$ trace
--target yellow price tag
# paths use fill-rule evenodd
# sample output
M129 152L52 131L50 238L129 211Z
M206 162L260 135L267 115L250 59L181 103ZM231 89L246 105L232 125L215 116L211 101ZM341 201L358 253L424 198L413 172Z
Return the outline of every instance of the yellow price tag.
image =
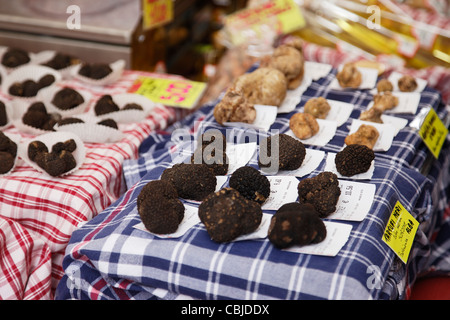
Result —
M173 20L173 0L142 0L143 24L143 29L145 30L150 29L163 24L169 22Z
M395 205L385 229L382 239L396 254L404 263L407 263L408 258L413 241L419 225L418 221L403 207L398 200Z
M185 108L194 108L206 88L206 83L180 79L171 79L147 77L139 77L127 91L130 92L140 94L148 98L156 103L160 103L164 105Z
M445 140L448 133L448 130L438 116L434 109L431 108L424 120L419 130L419 134L420 136L435 158L437 159L440 153L443 144Z

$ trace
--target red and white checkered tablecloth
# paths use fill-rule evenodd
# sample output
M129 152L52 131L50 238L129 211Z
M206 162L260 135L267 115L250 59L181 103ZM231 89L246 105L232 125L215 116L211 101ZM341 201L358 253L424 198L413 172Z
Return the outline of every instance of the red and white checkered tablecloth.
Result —
M168 125L186 115L189 111L160 106L153 110L150 116L138 123L119 125L125 137L117 143L99 144L85 143L86 151L86 159L78 171L61 178L54 178L37 171L20 159L12 174L0 178L0 242L2 249L0 260L0 299L45 299L51 297L59 280L63 276L62 264L65 248L73 231L81 224L89 220L110 205L122 195L125 190L122 168L123 161L136 156L140 143L154 130L163 129ZM92 103L103 94L117 94L126 92L138 76L153 75L145 72L125 71L120 80L112 85L101 87L93 87L74 80L65 80L61 84L77 89L89 91L93 94ZM13 126L2 131L21 135L23 141L33 138L33 135L23 133Z
M0 217L0 298L7 300L28 300L47 299L51 298L51 253L47 244L42 240L33 236L19 223L10 219Z

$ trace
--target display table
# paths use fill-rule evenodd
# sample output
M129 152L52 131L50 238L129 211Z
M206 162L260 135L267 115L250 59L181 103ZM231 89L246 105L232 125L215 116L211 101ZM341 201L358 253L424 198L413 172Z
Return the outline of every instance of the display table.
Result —
M169 128L166 133L152 134L141 144L139 158L123 162L128 191L105 210L73 232L63 263L65 274L58 287L56 299L65 299L289 299L405 299L408 286L424 264L419 261L429 255L430 236L442 222L439 217L442 208L436 204L433 196L446 188L448 181L432 184L441 177L438 163L447 163L449 155L449 140L445 143L439 161L433 161L433 170L422 175L421 171L428 162L429 153L416 130L408 126L422 108L432 107L442 119L448 114L439 92L428 87L421 93L417 111L413 114L394 115L408 121L408 125L396 134L388 151L376 152L372 178L356 181L376 186L373 203L362 221L326 220L350 226L351 231L346 242L335 255L326 255L288 252L276 248L265 238L220 244L211 240L203 224L199 222L178 238L161 238L135 226L141 222L136 205L137 196L147 182L158 179L164 169L174 164L173 155L179 145L172 135L179 128L194 140L197 133L212 128L220 130L230 138L229 143L236 143L240 136L245 136L249 129L233 128L232 134L216 122L212 114L214 103L207 105ZM272 132L286 132L289 128L289 117L301 109L309 98L321 96L353 105L353 110L345 123L339 126L331 140L324 146L306 145L311 149L323 151L326 156L316 168L298 180L314 176L325 170L327 156L341 150L353 119L357 119L361 111L366 109L373 97L369 90L334 90L330 86L338 70L332 69L327 75L312 82L303 93L294 111L277 116L269 131L253 130L253 135L258 141ZM407 264L400 261L396 255L381 239L391 213L398 200L420 223ZM257 168L257 151L246 164ZM275 210L262 210L272 215ZM195 209L198 204L188 202Z
M124 160L136 157L141 143L152 131L162 129L184 116L186 111L169 107L157 106L148 117L137 123L120 124L119 128L124 134L122 139L113 143L85 143L86 153L85 160L79 170L67 176L61 177L53 177L37 171L20 159L12 173L0 178L0 216L7 221L24 232L12 232L15 238L9 239L9 233L5 232L5 245L15 241L16 246L6 245L9 251L13 248L25 251L24 261L17 261L19 266L32 258L28 254L35 255L34 251L41 247L43 263L41 268L48 267L51 262L51 279L53 291L63 274L62 261L67 244L74 230L97 215L119 198L126 189L123 177L122 165ZM90 86L74 79L62 81L59 85L90 92L92 96L91 104L95 102L101 95L125 93L137 77L152 74L135 71L125 71L119 81L107 86ZM8 256L17 256L13 253L4 252L0 274L1 279L0 298L10 298L15 296L2 290L9 288L4 282L15 282L14 278L9 275L16 261L7 259ZM13 125L2 131L6 133L19 135L22 143L37 136L24 132ZM35 272L30 269L34 278L42 277L33 281L49 281L49 274L44 272ZM24 288L11 284L17 298L22 298L30 294L21 292ZM40 293L40 297L52 297L52 292ZM8 99L3 94L2 99Z

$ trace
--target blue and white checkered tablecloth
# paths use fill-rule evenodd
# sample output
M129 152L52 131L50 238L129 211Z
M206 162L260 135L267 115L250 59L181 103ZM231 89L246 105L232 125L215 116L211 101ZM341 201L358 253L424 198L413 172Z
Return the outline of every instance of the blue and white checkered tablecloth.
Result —
M202 108L173 126L166 132L151 134L140 147L140 158L124 163L124 174L129 189L118 201L74 232L67 248L63 264L65 274L58 287L56 299L169 299L183 298L208 299L387 299L404 297L402 282L402 266L395 254L381 239L390 214L396 202L400 201L421 224L414 242L410 259L416 273L423 263L415 258L429 247L429 235L433 232L438 219L432 218L435 211L433 200L433 178L437 179L439 174L432 170L428 178L419 172L429 153L415 130L407 127L399 132L388 152L376 152L375 167L372 179L363 181L375 185L376 191L374 201L366 218L360 222L338 221L352 226L350 238L335 257L293 253L277 249L267 239L243 241L221 244L212 241L200 222L178 239L162 239L133 227L141 221L136 206L136 199L143 186L148 182L159 178L163 170L172 165L172 152L177 145L172 139L172 133L177 129L184 130L194 136L199 123L205 128L225 129L213 121L213 104ZM301 108L308 98L318 96L353 103L355 107L350 117L355 119L373 98L368 91L332 91L327 87L335 74L335 69L328 76L310 85L297 108ZM421 96L419 108L432 106L442 118L446 112L440 101L440 94L427 87ZM324 147L312 147L328 152L338 152L343 146L351 118L339 127L333 139ZM278 116L270 130L287 131L290 113ZM303 178L312 177L323 171L325 164L323 160L319 167ZM236 129L237 136L245 134L245 130ZM256 158L252 158L248 164L256 166ZM401 115L410 121L415 115ZM259 137L270 133L258 132ZM445 149L449 148L447 140Z

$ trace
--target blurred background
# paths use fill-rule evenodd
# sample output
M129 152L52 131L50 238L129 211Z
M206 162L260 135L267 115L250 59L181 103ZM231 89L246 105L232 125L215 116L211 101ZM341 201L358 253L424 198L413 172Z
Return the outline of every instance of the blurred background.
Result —
M237 76L241 74L271 49L288 37L298 37L303 40L303 50L306 60L322 62L336 66L346 61L353 60L372 65L381 73L400 70L428 80L430 85L443 92L444 99L448 102L450 82L450 2L446 0L283 0L272 1L264 0L182 0L162 1L132 0L73 1L61 0L0 0L0 45L20 48L33 52L52 50L69 53L89 62L109 62L124 58L129 69L176 74L194 80L208 82L208 89L201 103L214 98ZM292 2L299 9L302 19L294 29L286 33L280 32L278 24L268 19L260 19L255 32L255 20L241 14L240 23L228 18L252 9L252 17L258 17L258 9L267 8L275 2L282 6ZM73 24L75 11L68 10L74 5L79 8L78 27ZM144 17L149 14L160 18L158 23L145 21ZM154 6L147 11L144 7L146 1ZM235 40L236 35L240 36L240 41Z

